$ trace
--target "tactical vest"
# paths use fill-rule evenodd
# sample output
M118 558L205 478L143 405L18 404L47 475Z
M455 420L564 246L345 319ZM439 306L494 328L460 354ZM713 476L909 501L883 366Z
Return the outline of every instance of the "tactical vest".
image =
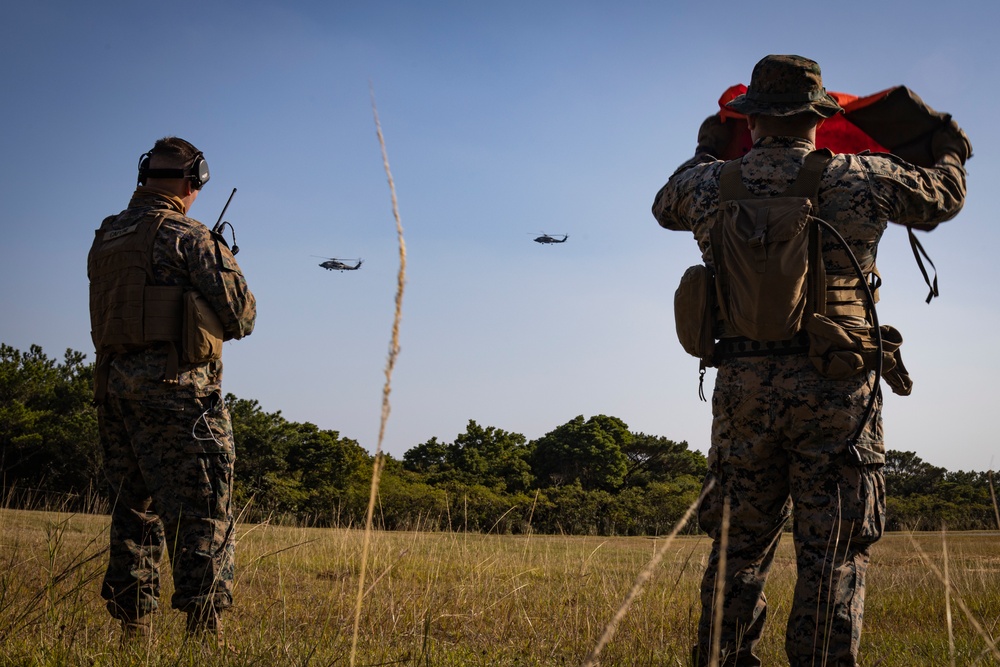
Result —
M153 286L152 261L153 242L166 216L160 213L154 220L144 219L124 229L111 229L110 224L117 216L108 217L95 233L95 240L88 259L88 274L90 278L90 308L93 343L98 354L122 353L144 349L156 342L178 343L181 339L183 286Z
M106 392L110 361L115 354L143 350L158 342L169 343L164 378L165 382L177 382L179 359L191 364L210 362L221 358L224 331L218 316L197 290L178 286L153 285L152 253L156 235L168 214L160 213L153 219L144 219L124 229L110 229L117 216L107 217L95 234L95 240L88 259L92 337L99 359L95 369L95 402L101 402Z

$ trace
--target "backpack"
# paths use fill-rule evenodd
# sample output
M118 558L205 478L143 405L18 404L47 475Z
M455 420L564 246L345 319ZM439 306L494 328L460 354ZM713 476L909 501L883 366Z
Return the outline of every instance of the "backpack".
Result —
M719 212L710 234L716 277L715 283L718 308L728 336L742 336L755 341L788 341L802 329L804 319L811 313L825 313L826 275L820 247L820 226L814 213L818 212L818 190L822 173L833 154L827 149L811 152L807 157L794 182L781 195L774 197L754 197L742 183L740 160L729 161L723 168L720 178Z
M872 267L875 284L869 286L864 271L852 253L847 252L858 277L827 276L821 250L821 231L825 230L849 250L848 244L833 226L817 217L820 179L833 154L826 148L808 154L793 184L776 197L754 197L742 183L740 159L727 162L720 173L719 213L709 233L714 270L702 264L687 269L675 294L674 305L678 338L686 351L701 360L699 394L704 401L703 383L706 367L714 366L725 351L719 351L716 338L750 340L753 352L797 350L804 339L811 362L823 376L842 380L867 370L875 370L875 388L883 377L897 395L909 395L913 384L898 352L903 340L896 328L879 324L875 307L879 273ZM871 317L873 327L845 328L826 315L858 314L859 307ZM871 414L878 391L873 393L853 442L857 441ZM936 295L936 278L931 293Z
M783 341L791 338L800 330L804 316L826 295L816 293L825 288L825 272L820 254L817 224L812 224L821 173L832 156L829 151L815 151L808 156L794 183L779 197L758 198L750 194L742 184L739 159L725 163L720 178L720 201L718 215L710 231L711 254L715 270L703 264L688 267L674 295L675 322L678 338L686 352L702 360L702 368L715 365L715 338L741 336L754 341Z

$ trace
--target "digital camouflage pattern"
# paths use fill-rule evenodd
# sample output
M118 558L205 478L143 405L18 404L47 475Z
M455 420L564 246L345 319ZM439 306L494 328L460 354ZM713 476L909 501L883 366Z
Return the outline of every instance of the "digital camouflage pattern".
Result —
M209 608L220 611L232 605L234 526L231 501L235 453L230 416L222 400L222 360L199 364L180 364L177 384L163 382L169 343L154 343L147 349L112 356L106 398L97 411L112 505L111 554L101 592L113 617L127 622L157 610L160 587L159 566L165 547L171 560L175 592L170 603L174 608L198 614ZM152 248L153 284L198 289L222 321L226 339L239 339L253 332L257 304L230 250L201 223L183 215L183 204L176 197L149 187L139 187L124 212L105 219L101 229L122 229L166 215Z
M863 268L871 270L878 243L889 221L921 230L931 230L958 214L964 202L966 191L966 172L960 160L949 153L933 168L919 168L889 154L867 155L841 154L833 157L821 179L818 217L834 226L846 240ZM652 210L660 225L667 229L693 232L706 263L713 266L709 244L709 230L718 212L719 178L724 162L702 152L682 165L657 195ZM753 196L774 196L783 192L795 179L806 155L816 147L806 139L790 137L764 137L756 142L750 152L742 158L743 183ZM847 255L838 242L826 237L823 250L828 275L855 275Z
M871 393L871 377L866 374L842 382L823 378L804 354L735 358L719 365L713 401L713 428L708 470L716 483L699 509L699 523L713 540L713 548L702 585L702 614L698 631L699 647L711 646L716 571L719 558L723 503L728 498L730 509L721 645L740 657L733 665L759 665L751 652L760 639L766 614L765 581L794 499L793 529L799 571L785 645L792 665L813 665L813 655L826 655L826 665L853 665L860 637L869 546L881 537L884 528L885 494L881 465L853 465L845 454ZM877 408L858 442L858 450L870 461L884 458L880 412Z
M160 590L159 567L165 547L171 559L174 587L171 606L182 611L195 611L210 606L220 612L232 605L234 526L231 501L235 453L229 413L217 394L210 397L158 397L143 401L111 396L98 408L101 437L105 456L105 472L112 498L111 553L101 592L113 617L128 621L157 610Z
M713 423L709 479L717 483L699 510L700 525L713 539L713 548L702 586L702 612L695 655L699 665L707 664L711 645L715 581L720 554L723 504L729 500L730 514L720 635L725 665L761 665L752 652L761 635L767 609L763 588L784 525L793 513L793 536L796 546L798 579L786 634L786 650L791 666L855 666L860 638L869 548L881 535L884 522L884 449L879 402L853 453L847 450L869 399L871 378L865 373L843 381L822 377L804 353L724 359L719 365L713 399ZM963 206L966 191L965 154L956 149L943 151L935 167L919 168L891 155L835 155L821 178L818 216L839 229L866 272L873 270L878 243L890 221L926 230L954 217ZM724 163L702 150L677 170L657 195L652 210L661 227L693 233L707 265L713 266L708 230L717 217L720 173ZM762 137L742 159L742 181L754 196L777 196L794 181L807 154L816 148L807 138ZM845 250L825 234L822 249L828 275L855 276Z
M151 221L159 214L168 213L154 242L152 259L154 285L191 287L198 290L218 316L223 326L226 340L243 338L253 331L256 315L256 302L234 257L224 242L214 237L205 225L183 214L183 204L176 198L150 187L138 187L126 210L104 220L101 230L122 230L144 220ZM172 395L207 396L220 391L222 380L222 361L202 364L180 364L177 385L163 383L170 343L155 343L145 350L115 356L111 362L108 384L108 395L139 399L157 395Z
M820 66L814 61L797 55L771 55L764 58L755 65L751 78L751 82L745 94L738 96L727 104L730 109L747 115L762 113L773 116L787 116L809 110L827 119L843 110L835 99L823 87Z

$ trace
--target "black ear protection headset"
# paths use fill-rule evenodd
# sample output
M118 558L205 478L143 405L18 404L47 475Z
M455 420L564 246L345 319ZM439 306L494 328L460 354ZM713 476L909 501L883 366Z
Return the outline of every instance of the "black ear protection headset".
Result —
M141 155L138 166L138 185L145 185L148 178L186 178L192 181L192 188L199 190L209 181L210 175L207 162L200 151L195 156L190 166L184 169L173 168L169 169L153 169L149 167L151 151Z

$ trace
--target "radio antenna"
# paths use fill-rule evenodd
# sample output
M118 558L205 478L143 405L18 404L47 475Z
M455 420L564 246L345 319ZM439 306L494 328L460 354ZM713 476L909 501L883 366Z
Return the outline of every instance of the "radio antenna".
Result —
M221 233L222 225L223 218L237 190L238 189L234 187L215 225L214 226L212 231L216 233Z

